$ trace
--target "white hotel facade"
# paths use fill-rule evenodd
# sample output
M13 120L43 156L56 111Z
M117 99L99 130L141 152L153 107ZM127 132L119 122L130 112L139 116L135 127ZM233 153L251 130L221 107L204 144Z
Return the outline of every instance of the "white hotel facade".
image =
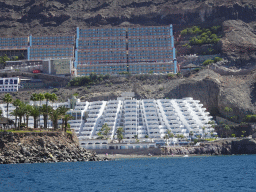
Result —
M199 100L193 100L193 98L173 99L148 99L138 100L133 98L133 93L125 93L116 100L105 101L83 102L74 98L65 103L56 103L52 104L54 108L56 108L62 105L71 108L67 113L73 116L75 119L69 121L71 128L75 130L79 139L81 146L88 149L101 149L108 148L106 140L99 140L97 134L105 123L111 128L108 136L110 140L117 140L116 130L121 126L124 130L124 138L123 143L130 143L135 142L135 135L137 135L138 139L143 142L167 142L163 137L167 134L167 130L169 130L175 135L182 135L186 138L190 138L189 132L193 132L194 136L200 135L204 137L211 137L211 133L216 134L211 126L208 122L212 120L212 118L200 102ZM33 120L32 117L29 121L29 126L33 128ZM173 143L178 142L177 139L170 139L168 143ZM41 115L39 124L43 126L43 118ZM0 108L6 110L5 104L1 104ZM15 110L14 109L11 104L9 111ZM3 116L7 116L5 112ZM129 148L128 144L125 148ZM51 125L50 120L48 125ZM87 113L87 119L85 117Z

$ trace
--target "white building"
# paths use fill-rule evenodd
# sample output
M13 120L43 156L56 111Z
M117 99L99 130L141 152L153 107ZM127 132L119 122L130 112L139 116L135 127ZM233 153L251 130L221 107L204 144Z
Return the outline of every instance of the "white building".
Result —
M169 129L174 135L183 135L186 139L190 137L189 133L192 132L194 137L198 135L205 137L210 137L214 130L208 122L212 120L212 118L200 102L199 100L193 100L193 98L173 99L161 99L157 100L151 99L137 100L133 98L133 93L125 93L116 100L104 101L82 102L78 99L72 99L65 103L52 103L53 109L63 105L71 109L67 113L73 116L75 118L69 121L71 128L75 130L80 141L81 146L89 149L106 148L108 142L105 140L99 140L97 134L105 123L110 127L110 131L107 137L111 140L117 140L116 130L121 126L124 130L124 136L123 143L135 143L136 139L142 142L166 143L165 135ZM180 142L176 139L172 138L167 143L174 144ZM6 116L6 104L2 104L1 106L4 112L3 115ZM29 121L29 126L33 128L33 118L31 117ZM43 118L41 115L39 124L43 126ZM14 110L14 106L10 105L9 111ZM49 125L52 125L49 119ZM125 145L127 149L129 145ZM36 102L37 106L40 103ZM143 146L150 146L148 144Z
M18 90L19 84L20 82L18 77L12 77L8 78L0 78L0 92L17 92Z

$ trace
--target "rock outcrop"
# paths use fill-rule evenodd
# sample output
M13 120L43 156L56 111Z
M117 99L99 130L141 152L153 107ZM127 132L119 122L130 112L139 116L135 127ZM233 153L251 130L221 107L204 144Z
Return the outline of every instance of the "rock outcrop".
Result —
M236 66L245 67L245 64L255 64L256 58L256 32L255 28L256 26L255 24L251 24L251 25L240 20L230 20L223 22L223 30L224 36L221 40L222 48L222 54L228 58L230 62L236 65Z
M236 140L222 140L214 142L204 143L202 143L198 146L194 146L184 147L186 146L178 147L171 147L166 151L168 154L181 155L191 155L195 154L200 155L222 155L243 154L256 154L256 141L252 139L240 139Z
M127 0L123 1L111 0L95 0L91 1L77 0L54 0L50 1L42 0L0 0L0 35L28 35L30 34L37 35L59 33L68 33L76 28L76 26L84 27L97 26L113 26L136 25L165 25L171 23L177 25L175 30L186 25L211 24L232 19L240 19L246 22L254 21L256 12L255 1L251 0L239 0L235 1L229 0L202 0L198 1L190 0L153 0Z
M107 158L101 159L97 156L95 152L86 150L80 147L73 141L61 133L23 133L19 134L7 133L0 133L0 164L28 163L38 163L61 162L66 162L89 161L96 161L105 160Z

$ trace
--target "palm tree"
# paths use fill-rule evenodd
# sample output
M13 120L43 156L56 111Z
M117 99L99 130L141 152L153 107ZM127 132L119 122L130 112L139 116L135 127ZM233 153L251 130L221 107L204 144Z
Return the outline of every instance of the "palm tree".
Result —
M47 129L47 121L48 113L52 111L53 108L51 106L43 105L41 109L41 112L43 116L44 122L44 128Z
M22 118L22 116L23 118L26 112L25 110L26 106L25 103L21 102L21 103L16 110L18 111L16 111L19 118L19 125L18 129L20 129Z
M110 129L107 124L106 122L102 127L100 131L99 131L97 135L101 137L102 136L106 138L107 140L108 136L109 131L110 133Z
M57 98L56 94L52 93L54 94L46 93L45 92L44 96L46 100L46 105L47 113L46 111L47 115L46 118L46 122L48 122L48 113L49 115L48 106L47 108L48 105L49 100L50 101L54 102L53 101L57 100ZM48 125L45 127L48 128Z
M15 99L17 100L14 100L13 105L17 108L15 110L17 111L13 114L15 117L15 130L17 127L16 128L17 122L17 115L18 117L17 112L18 108L21 104L21 101L19 99Z
M68 121L74 118L74 117L68 114L67 113L64 117L64 122L65 128L64 126L65 129L65 133L67 130Z
M189 134L191 141L194 134L193 131L190 131Z
M56 94L54 93L52 93L50 99L51 102L53 102L57 100L58 98Z
M30 113L32 110L32 106L28 104L26 104L25 109L26 125L27 129L28 127L28 122L30 114Z
M53 123L53 127L55 130L58 129L58 120L60 119L61 115L58 107L55 111L54 109L49 113L50 119L51 119Z
M8 93L4 96L3 100L6 104L7 102L7 120L8 118L8 113L9 105L12 101L13 100L11 95Z
M62 106L58 107L58 108L60 115L60 116L62 120L62 131L64 127L64 118L66 114L66 112L70 109L65 107L65 106Z
M37 97L40 102L40 107L41 105L41 101L45 99L45 98L44 94L40 93L36 95L38 96Z
M30 113L30 114L34 119L34 128L35 128L39 127L37 125L37 119L40 115L40 111L38 106L32 106Z
M123 140L123 135L124 131L122 127L118 128L116 132L117 134L117 136L119 143Z
M17 109L13 110L10 114L13 116L15 116L15 130L17 127L17 115L18 117Z
M31 95L33 96L30 97L30 101L31 99L34 103L35 106L35 101L39 101L38 94L35 93Z

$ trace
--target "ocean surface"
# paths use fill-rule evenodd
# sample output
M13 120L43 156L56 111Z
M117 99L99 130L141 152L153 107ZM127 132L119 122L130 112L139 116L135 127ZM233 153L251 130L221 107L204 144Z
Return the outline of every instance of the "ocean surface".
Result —
M256 155L235 155L231 156L208 156L186 157L172 157L168 158L158 157L135 159L122 159L114 161L102 162L87 162L65 163L29 164L0 165L0 192L10 192L15 191L20 192L25 191L46 192L71 192L75 191L96 192L113 192L117 191L138 192L188 191L232 191L236 192L241 191L256 191Z

